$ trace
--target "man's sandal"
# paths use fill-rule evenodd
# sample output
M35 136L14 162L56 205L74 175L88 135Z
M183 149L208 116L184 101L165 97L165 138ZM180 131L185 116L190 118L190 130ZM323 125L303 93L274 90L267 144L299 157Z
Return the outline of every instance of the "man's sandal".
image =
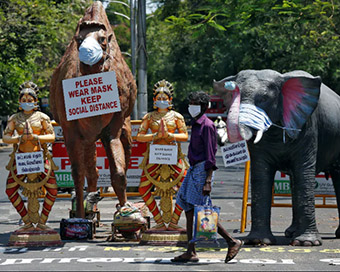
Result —
M195 256L191 256L190 258L185 258L185 253L183 254L172 259L171 258L171 262L185 263L189 262L193 262L195 263L199 261L199 258Z
M232 260L236 256L243 245L244 243L244 241L240 240L236 240L236 244L231 247L228 248L228 252L225 259L225 263L227 263Z

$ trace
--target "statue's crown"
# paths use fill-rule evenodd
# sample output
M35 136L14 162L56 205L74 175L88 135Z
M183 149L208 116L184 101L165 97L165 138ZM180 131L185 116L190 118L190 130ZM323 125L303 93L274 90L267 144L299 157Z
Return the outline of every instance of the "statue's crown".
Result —
M164 79L162 80L157 82L154 86L153 91L153 95L155 96L159 93L163 92L168 94L171 98L173 95L173 88L172 84Z
M39 91L39 90L38 86L34 83L30 81L27 81L20 85L19 89L20 91L20 93L28 93L33 91L35 94L36 96Z

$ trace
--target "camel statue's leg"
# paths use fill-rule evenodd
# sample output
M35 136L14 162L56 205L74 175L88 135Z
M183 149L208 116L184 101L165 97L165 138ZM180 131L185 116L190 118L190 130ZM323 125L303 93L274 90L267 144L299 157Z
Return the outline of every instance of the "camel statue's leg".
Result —
M126 189L127 182L126 179L125 170L127 166L125 160L125 154L123 145L120 139L113 139L108 143L102 139L106 152L110 167L111 183L114 190L118 198L120 206L124 206L127 200Z
M77 205L76 214L76 218L85 218L84 201L84 191L83 193L84 187L85 174L84 155L84 146L85 146L84 142L79 139L75 139L74 140L75 136L69 138L65 129L64 132L64 137L67 150L71 164L72 171L72 177L74 181L75 190L76 194L76 207Z
M84 161L86 164L86 175L88 187L87 186L87 191L89 192L93 192L97 191L97 182L99 175L98 170L96 166L96 146L95 142L93 143L89 143L85 144L84 149Z
M127 172L131 154L132 144L132 132L130 120L130 116L126 118L125 117L124 123L122 128L122 132L120 138L124 149L125 155L125 163L126 161L125 173Z
M120 206L124 206L127 200L126 189L127 182L126 177L126 173L131 153L131 148L132 142L130 121L130 117L124 118L117 116L110 126L105 129L104 130L101 135L101 139L105 148L110 167L111 183L114 190L117 196ZM122 129L116 129L120 127Z

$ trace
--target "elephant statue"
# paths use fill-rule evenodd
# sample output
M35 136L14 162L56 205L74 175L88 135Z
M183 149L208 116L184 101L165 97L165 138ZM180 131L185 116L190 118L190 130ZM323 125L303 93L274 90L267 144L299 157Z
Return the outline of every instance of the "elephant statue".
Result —
M285 236L292 239L290 244L294 246L318 246L323 243L316 225L314 192L315 182L315 175L320 172L325 172L327 178L330 174L335 190L338 210L340 205L340 96L320 81L320 77L315 77L304 71L294 71L282 74L272 70L242 70L237 75L227 77L219 81L214 81L213 88L223 99L228 109L227 128L229 142L247 141L251 159L251 218L252 224L250 232L245 238L245 244L275 244L276 240L272 233L270 225L272 190L276 171L281 171L289 175L292 192L292 223L285 231ZM335 232L336 238L340 238L340 227Z
M120 208L127 203L126 186L126 173L130 159L132 142L130 117L137 94L137 88L133 75L124 59L108 19L103 5L100 1L96 1L86 10L84 16L79 20L74 37L70 42L63 57L52 75L50 87L50 97L51 109L54 119L62 126L65 143L71 164L72 174L75 186L76 198L76 217L85 218L84 201L84 182L86 176L89 195L94 194L97 190L98 170L96 166L96 141L100 138L105 149L109 164L112 186L118 198ZM121 111L68 121L66 115L62 81L67 79L100 73L115 71L119 96Z

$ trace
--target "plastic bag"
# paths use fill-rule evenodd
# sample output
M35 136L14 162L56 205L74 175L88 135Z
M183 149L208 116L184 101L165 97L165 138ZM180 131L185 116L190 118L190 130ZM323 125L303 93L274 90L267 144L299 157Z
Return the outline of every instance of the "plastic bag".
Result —
M205 196L203 205L195 205L194 212L194 221L193 238L190 243L202 240L209 241L213 241L217 243L217 228L220 211L220 207L212 206L211 198L209 196Z
M62 219L61 224L60 222L60 227L62 239L83 239L88 238L92 239L93 234L92 229L92 221L88 220L89 219L75 218L71 218L69 219Z
M128 202L127 201L123 207L120 207L118 204L117 210L114 215L114 224L119 231L124 232L135 232L139 230L145 225L147 224L147 220L143 216L140 209L136 207L132 204Z

